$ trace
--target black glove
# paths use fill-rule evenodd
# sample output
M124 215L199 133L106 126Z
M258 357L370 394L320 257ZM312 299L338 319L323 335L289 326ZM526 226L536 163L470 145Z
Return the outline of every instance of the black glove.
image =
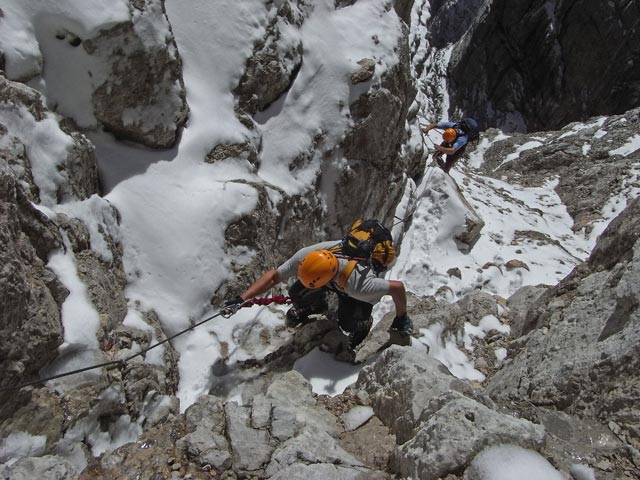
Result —
M391 326L391 329L407 333L410 333L413 327L413 323L406 313L400 316L396 316Z
M230 316L236 313L238 309L240 309L245 302L242 297L238 295L231 299L225 301L221 310L223 316Z

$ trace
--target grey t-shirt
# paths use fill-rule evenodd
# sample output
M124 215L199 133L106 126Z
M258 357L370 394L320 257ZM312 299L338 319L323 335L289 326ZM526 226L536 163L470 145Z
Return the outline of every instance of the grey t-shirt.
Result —
M347 266L349 258L338 258L339 266L338 272L331 281L332 287L347 294L349 296L358 300L373 304L377 303L383 296L388 294L390 286L389 281L383 278L379 278L370 266L359 263L357 265L350 275L343 290L336 284L343 269ZM301 249L297 252L283 264L277 268L279 278L283 281L297 275L298 266L307 254L315 250L319 250L328 249L340 243L339 240L333 241L322 242Z

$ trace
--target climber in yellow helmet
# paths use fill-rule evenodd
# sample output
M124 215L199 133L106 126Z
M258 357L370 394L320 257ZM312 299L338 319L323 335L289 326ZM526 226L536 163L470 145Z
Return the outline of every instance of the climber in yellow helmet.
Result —
M276 269L267 271L241 294L225 302L225 307L232 307L264 293L276 285L293 277L298 277L288 290L293 306L287 313L287 325L292 327L309 322L309 315L328 312L328 305L326 297L327 292L335 292L338 296L337 320L340 328L349 335L349 346L352 352L366 337L372 325L371 313L374 305L385 295L391 295L395 306L395 318L391 328L409 334L413 325L407 314L405 286L401 281L384 279L381 272L366 262L354 262L348 257L341 254L342 240L321 242L301 249Z

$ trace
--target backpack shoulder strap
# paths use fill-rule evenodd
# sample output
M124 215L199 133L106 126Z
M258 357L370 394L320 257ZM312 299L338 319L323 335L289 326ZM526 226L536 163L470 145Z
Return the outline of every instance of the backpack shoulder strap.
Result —
M328 248L326 249L329 251L334 254L342 254L342 252L343 242L341 241L335 245Z
M337 284L340 289L344 289L348 279L358 263L357 260L350 260L345 267L341 272L338 279Z

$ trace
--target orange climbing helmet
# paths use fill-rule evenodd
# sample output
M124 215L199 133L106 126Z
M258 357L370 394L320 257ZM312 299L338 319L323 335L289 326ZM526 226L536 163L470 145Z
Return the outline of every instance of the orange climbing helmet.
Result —
M455 129L453 128L448 128L444 130L443 135L443 140L446 142L454 142L457 137L457 133Z
M319 288L327 284L338 272L338 261L334 254L327 250L315 250L306 255L299 265L298 270L298 276L303 285L310 289L314 289Z

